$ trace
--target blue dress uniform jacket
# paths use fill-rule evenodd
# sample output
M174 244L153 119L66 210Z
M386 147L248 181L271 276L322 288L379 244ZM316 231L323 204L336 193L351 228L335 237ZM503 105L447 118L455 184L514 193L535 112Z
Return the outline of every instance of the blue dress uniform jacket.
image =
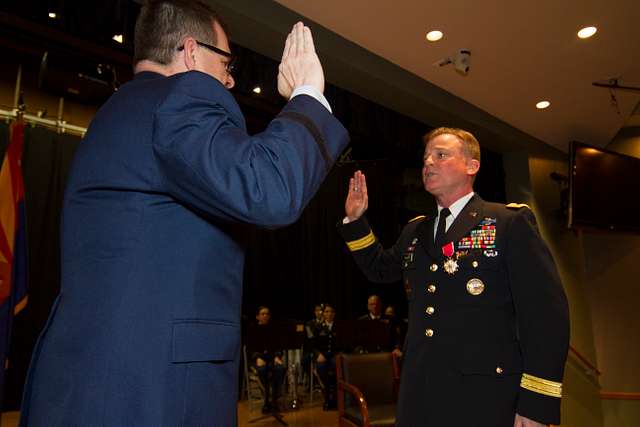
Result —
M533 214L528 208L510 209L501 204L487 203L475 195L460 213L445 235L445 242L454 242L454 253L449 257L433 244L434 217L419 219L408 224L392 248L384 250L371 231L365 218L339 227L358 265L370 280L376 282L403 281L409 302L409 321L397 414L398 426L438 427L443 426L512 427L515 413L543 423L560 423L561 384L568 347L569 326L567 301L552 256L539 234Z
M62 221L62 288L35 348L25 390L21 426L235 426L244 253L241 224L275 227L296 221L349 139L346 130L315 98L304 95L294 97L261 135L248 136L240 109L231 94L215 79L203 73L189 72L167 77L144 71L124 86L99 110L78 150L67 182Z

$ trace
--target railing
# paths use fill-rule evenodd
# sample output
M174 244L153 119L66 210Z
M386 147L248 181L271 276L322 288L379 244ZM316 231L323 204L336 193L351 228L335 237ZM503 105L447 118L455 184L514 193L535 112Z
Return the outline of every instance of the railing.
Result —
M601 371L600 371L587 359L572 346L570 344L569 349L569 354L573 356L574 359L580 362L583 366L584 370L587 375L592 376L596 378L601 375Z
M569 345L569 352L571 356L582 364L585 369L585 373L596 378L602 374L594 365L573 347ZM600 394L600 398L604 400L640 400L640 393L636 392L623 392L601 391Z
M22 115L25 122L41 125L61 132L66 132L81 136L84 136L87 129L79 126L68 124L64 120L56 119L49 119L38 117L35 115L26 113ZM9 119L9 120L16 119L18 115L17 110L7 111L9 110L0 109L0 118Z

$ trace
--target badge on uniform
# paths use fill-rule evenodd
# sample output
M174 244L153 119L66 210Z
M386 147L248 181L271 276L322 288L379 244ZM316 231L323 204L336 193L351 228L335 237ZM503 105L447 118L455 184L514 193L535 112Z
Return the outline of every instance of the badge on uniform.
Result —
M459 266L458 265L457 260L456 260L452 258L448 258L444 263L443 266L444 270L449 274L455 274L458 270Z
M466 287L468 293L474 296L477 296L483 293L485 286L482 280L478 278L472 278L467 282Z
M406 268L411 264L412 264L414 260L414 256L417 240L417 238L414 238L410 245L406 248L405 252L403 255L403 267Z
M454 259L454 242L450 242L444 245L441 248L443 255L448 258L444 262L443 267L446 272L451 275L457 272L459 267L457 260L457 255Z
M413 264L414 257L414 253L412 252L408 252L403 254L403 266L404 268L408 267L412 262Z
M485 217L475 228L471 230L469 235L464 237L459 240L458 245L458 249L491 249L495 248L496 226L496 218Z

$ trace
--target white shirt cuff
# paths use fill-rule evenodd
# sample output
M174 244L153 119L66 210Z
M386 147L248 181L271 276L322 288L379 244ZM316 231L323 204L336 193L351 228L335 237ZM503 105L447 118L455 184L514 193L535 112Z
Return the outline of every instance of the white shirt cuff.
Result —
M308 85L304 85L296 88L292 91L291 99L298 95L303 95L301 94L307 95L312 97L318 101L332 114L332 110L327 100L321 92L317 90L314 86Z

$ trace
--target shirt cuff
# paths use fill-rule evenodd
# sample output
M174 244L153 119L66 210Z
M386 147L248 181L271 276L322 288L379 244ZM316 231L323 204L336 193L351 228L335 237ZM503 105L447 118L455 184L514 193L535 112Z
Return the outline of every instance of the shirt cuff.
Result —
M292 91L291 99L298 95L307 95L312 97L322 104L331 114L332 110L327 100L321 92L317 90L314 86L308 85L304 85L296 88Z

